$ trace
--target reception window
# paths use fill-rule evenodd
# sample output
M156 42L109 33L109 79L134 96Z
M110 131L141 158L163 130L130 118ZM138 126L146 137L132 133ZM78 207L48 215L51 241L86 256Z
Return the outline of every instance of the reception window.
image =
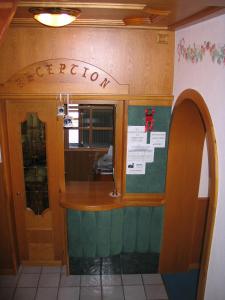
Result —
M112 181L113 179L114 163L114 150L115 138L114 129L115 109L114 105L100 104L80 104L74 103L65 105L66 115L64 125L65 164L65 169L66 181L99 181L103 180Z
M66 106L66 111L68 124L66 124L65 143L67 149L84 147L85 148L107 148L114 144L114 107L111 105L90 105L74 104L70 104Z

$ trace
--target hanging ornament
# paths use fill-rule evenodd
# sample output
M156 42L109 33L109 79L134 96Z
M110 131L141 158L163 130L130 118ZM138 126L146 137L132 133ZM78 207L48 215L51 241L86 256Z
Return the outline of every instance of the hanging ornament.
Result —
M153 128L153 127L155 120L154 121L155 108L147 109L149 108L145 109L145 132L151 131Z
M64 104L62 99L62 95L60 92L59 97L60 98L56 100L58 100L57 112L57 116L61 116L64 117L65 115L64 108Z
M70 96L69 94L68 94L64 94L64 98L63 103L66 103L67 110L66 108L66 114L64 114L64 126L65 128L69 128L73 127L73 118L69 113Z

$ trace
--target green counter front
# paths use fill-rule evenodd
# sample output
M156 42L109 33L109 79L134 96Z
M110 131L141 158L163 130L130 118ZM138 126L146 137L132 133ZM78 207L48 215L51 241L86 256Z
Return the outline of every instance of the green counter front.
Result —
M128 208L115 209L108 211L91 212L77 211L70 209L67 210L68 233L68 249L70 261L79 261L79 264L86 259L95 261L99 258L110 257L115 257L119 255L127 255L131 258L131 255L143 254L153 255L158 259L160 251L161 239L162 233L163 217L164 207L126 207Z

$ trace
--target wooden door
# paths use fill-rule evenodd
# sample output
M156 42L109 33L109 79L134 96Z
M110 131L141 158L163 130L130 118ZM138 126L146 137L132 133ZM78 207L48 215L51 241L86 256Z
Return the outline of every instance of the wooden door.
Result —
M46 263L60 263L63 255L63 230L64 232L63 212L59 205L59 180L58 173L57 129L56 106L54 101L7 101L7 120L9 144L11 173L16 229L20 262L35 264Z
M187 271L194 262L196 265L200 264L200 255L203 244L203 239L204 229L207 213L205 202L199 202L198 195L202 158L202 154L206 131L204 125L201 115L196 105L191 100L184 100L174 111L170 131L170 135L168 159L167 172L166 195L166 203L163 240L160 262L160 272L164 273L169 272L180 272ZM198 261L193 262L192 259L195 253L197 253ZM200 237L197 241L196 236Z

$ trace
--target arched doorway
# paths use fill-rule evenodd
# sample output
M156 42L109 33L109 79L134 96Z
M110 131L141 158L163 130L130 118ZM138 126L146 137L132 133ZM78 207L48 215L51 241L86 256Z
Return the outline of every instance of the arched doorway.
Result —
M170 132L170 136L167 171L166 196L166 204L163 241L160 262L160 273L168 273L183 272L189 270L191 262L190 258L195 246L194 242L194 232L198 226L197 212L198 206L198 195L202 156L204 141L206 139L208 151L209 171L209 182L208 205L207 209L203 218L202 227L202 236L199 244L200 250L199 261L200 271L197 300L204 299L204 292L210 252L215 215L217 198L217 155L215 138L212 121L207 107L201 95L194 90L188 89L181 93L175 105L172 116Z

